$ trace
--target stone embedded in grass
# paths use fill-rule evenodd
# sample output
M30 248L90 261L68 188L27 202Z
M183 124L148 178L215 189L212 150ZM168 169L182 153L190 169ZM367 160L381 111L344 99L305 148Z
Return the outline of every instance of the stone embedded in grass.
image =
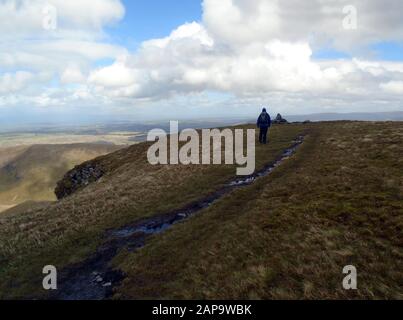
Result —
M65 177L60 181L59 181L55 190L55 194L59 200L64 198L74 193L80 189L90 184L99 180L104 174L103 170L95 162L90 162L76 167L65 175Z

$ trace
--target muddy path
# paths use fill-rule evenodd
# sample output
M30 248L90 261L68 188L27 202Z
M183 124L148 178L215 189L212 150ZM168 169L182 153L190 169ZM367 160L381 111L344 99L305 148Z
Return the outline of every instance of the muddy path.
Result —
M104 241L97 249L95 253L86 260L78 264L66 268L59 273L58 288L49 298L53 300L101 300L110 298L113 294L113 288L119 285L125 276L121 271L112 269L111 262L121 249L125 248L132 251L145 246L148 236L161 233L174 226L175 224L187 219L213 204L219 199L235 190L252 184L261 177L267 176L284 161L291 157L304 140L304 136L299 136L291 147L285 150L281 156L273 163L269 164L259 171L256 171L253 175L244 177L237 177L226 184L219 190L183 208L147 219L141 220L117 229L107 231L104 237Z

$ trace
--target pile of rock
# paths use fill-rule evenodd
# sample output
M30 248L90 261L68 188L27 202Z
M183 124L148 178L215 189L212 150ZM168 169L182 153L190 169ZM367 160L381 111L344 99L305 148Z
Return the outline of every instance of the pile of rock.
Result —
M288 121L281 116L281 114L278 114L276 118L274 118L276 119L272 121L274 125L275 124L288 124Z
M103 170L95 163L86 163L76 167L65 175L63 179L59 181L55 190L55 194L59 200L64 198L87 186L91 183L98 181L104 174Z

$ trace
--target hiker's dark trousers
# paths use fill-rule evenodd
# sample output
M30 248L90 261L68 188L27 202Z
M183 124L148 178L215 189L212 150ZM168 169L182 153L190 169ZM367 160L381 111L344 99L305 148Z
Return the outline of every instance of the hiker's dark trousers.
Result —
M267 142L267 136L269 128L267 127L261 127L260 130L259 138L259 142L262 143L266 144Z

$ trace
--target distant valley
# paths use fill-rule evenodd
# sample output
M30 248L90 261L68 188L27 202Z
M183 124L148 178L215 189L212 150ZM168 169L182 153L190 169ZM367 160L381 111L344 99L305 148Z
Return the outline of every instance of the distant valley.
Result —
M46 125L4 129L0 134L0 213L17 213L32 209L41 204L57 200L54 191L57 183L69 170L82 163L140 142L146 140L146 132L155 128L169 129L169 121L163 122L150 122L146 124L141 124L126 122L100 125L76 126L70 125L60 126ZM209 120L211 121L192 121L182 122L181 126L188 128L198 128L219 126L237 121Z
M55 200L54 189L57 181L61 179L66 172L81 163L105 154L115 151L121 147L110 144L74 144L52 145L37 145L0 148L0 213L17 205L26 203L28 201L41 202Z
M160 128L169 132L169 121L160 121L140 123L127 121L102 124L84 125L80 126L72 125L34 125L22 127L7 128L3 127L0 131L0 213L18 205L21 209L31 208L37 203L56 200L54 190L57 182L73 167L91 159L113 152L117 150L146 140L146 133L155 128ZM373 121L383 121L387 120L396 121L403 119L403 112L388 112L384 113L361 113L339 114L335 113L292 116L285 115L286 119L291 122L314 121L356 120ZM179 121L180 129L189 128L208 128L226 126L241 123L255 123L255 118L217 118L183 121Z

